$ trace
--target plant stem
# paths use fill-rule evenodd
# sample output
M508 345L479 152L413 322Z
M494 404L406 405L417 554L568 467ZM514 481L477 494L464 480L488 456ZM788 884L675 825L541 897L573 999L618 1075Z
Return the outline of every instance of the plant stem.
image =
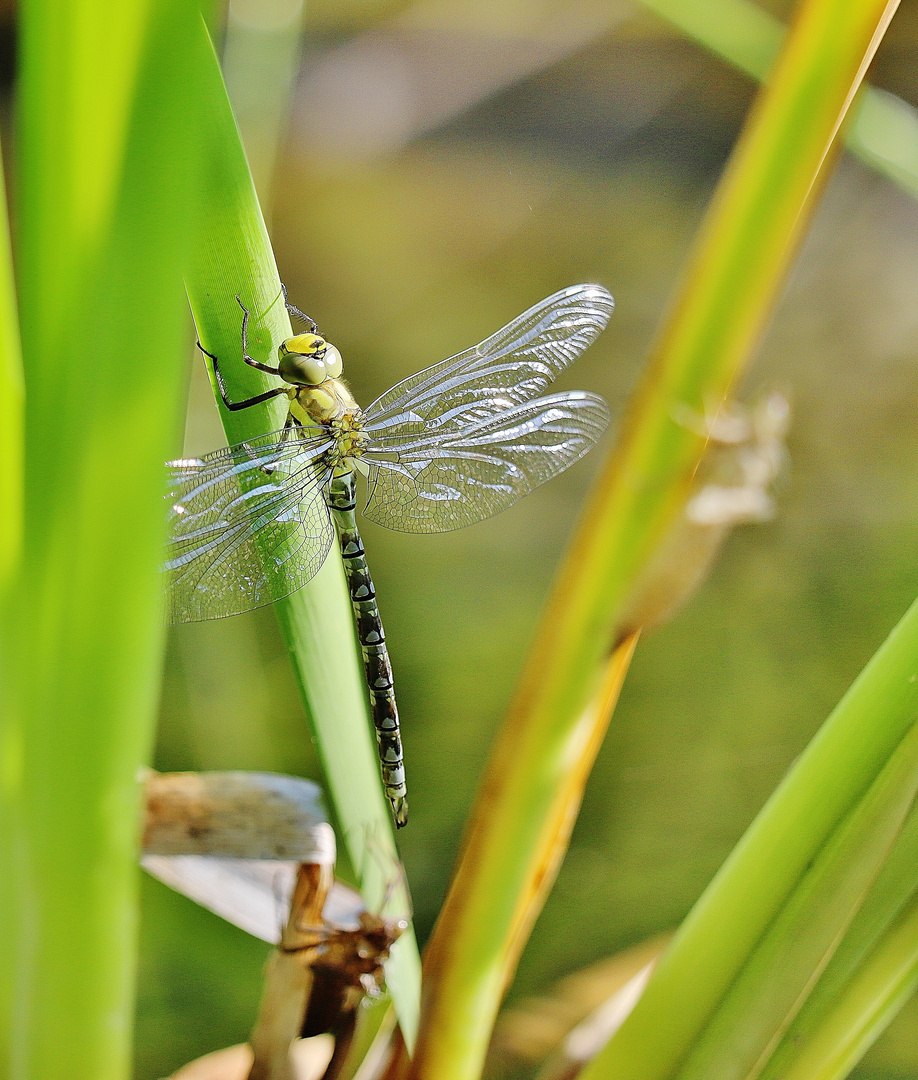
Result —
M756 103L704 220L672 311L656 343L620 443L599 482L562 570L486 773L455 878L429 948L431 984L426 991L417 1051L408 1073L414 1080L472 1080L479 1075L496 1011L515 964L517 928L530 926L541 902L539 874L548 861L541 846L557 810L559 776L579 765L569 751L583 717L597 698L603 669L617 635L617 618L628 592L680 510L705 443L703 436L674 420L675 407L708 417L720 407L757 344L815 204L814 197L847 108L896 4L883 0L852 4L847 0L809 0L802 4L772 77ZM520 915L526 897L533 909Z

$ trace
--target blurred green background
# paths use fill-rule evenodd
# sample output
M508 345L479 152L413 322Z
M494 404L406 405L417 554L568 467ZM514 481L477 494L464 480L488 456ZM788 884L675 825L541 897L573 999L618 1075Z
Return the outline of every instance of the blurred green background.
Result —
M299 70L270 194L272 235L288 293L340 348L354 396L366 405L396 380L474 343L553 290L579 281L598 280L613 291L619 306L608 330L565 377L563 387L600 391L620 411L640 368L687 249L755 90L753 83L637 5L596 0L421 0L415 3L308 2ZM562 975L678 924L789 765L918 591L918 211L915 199L843 155L743 396L779 388L791 398L794 417L776 521L736 531L701 591L672 623L644 637L590 784L569 855L524 957L510 1000L546 993ZM500 517L451 535L410 537L363 524L394 665L405 736L412 819L400 838L422 940L436 918L483 761L510 694L542 603L597 462L589 458ZM319 778L303 715L271 610L172 631L155 767L162 769L269 769ZM155 1080L196 1055L244 1039L252 1026L267 947L145 879L137 1039L137 1080ZM918 0L905 0L870 75L872 83L918 105ZM231 8L238 41L235 100L257 100L264 78L245 33L295 15L297 4L249 0ZM918 1079L918 1009L907 1008L854 1075L863 1080ZM185 453L199 454L222 444L221 430L201 364L194 360ZM528 1076L526 1066L504 1065L491 1074ZM783 19L790 3L762 4Z

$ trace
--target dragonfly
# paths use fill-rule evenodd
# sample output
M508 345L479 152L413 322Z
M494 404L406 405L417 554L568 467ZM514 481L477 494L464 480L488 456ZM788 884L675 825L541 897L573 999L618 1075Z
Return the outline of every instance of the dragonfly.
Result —
M281 380L280 385L245 400L231 401L216 355L207 352L223 402L233 412L280 396L289 400L284 428L198 458L169 462L170 548L165 566L167 607L172 624L226 617L272 603L300 589L320 570L337 536L350 594L375 729L384 788L398 828L407 822L406 787L398 712L384 630L355 515L357 473L366 478L365 518L408 534L452 531L493 516L573 464L593 446L609 425L610 410L602 398L585 390L539 395L601 333L614 309L614 299L602 285L584 284L565 288L539 302L479 344L400 381L362 410L342 378L343 362L339 350L319 335L316 323L282 296L289 313L311 328L280 343L273 366L249 356L248 329L251 314L240 301L242 361Z

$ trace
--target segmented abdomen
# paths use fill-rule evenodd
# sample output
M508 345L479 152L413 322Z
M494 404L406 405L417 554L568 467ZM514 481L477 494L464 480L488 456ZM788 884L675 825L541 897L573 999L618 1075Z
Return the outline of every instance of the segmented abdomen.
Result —
M384 788L391 805L397 826L402 827L407 821L406 790L398 712L394 693L392 671L385 641L385 634L378 610L374 585L366 562L364 550L355 517L356 498L354 473L350 472L332 479L329 487L328 502L337 532L351 599L370 697L372 717L375 727Z

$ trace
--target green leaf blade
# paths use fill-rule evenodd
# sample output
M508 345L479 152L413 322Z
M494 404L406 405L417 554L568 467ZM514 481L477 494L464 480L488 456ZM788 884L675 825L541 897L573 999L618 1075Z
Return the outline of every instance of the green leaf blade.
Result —
M391 911L408 912L411 906L397 873L397 855L390 812L382 792L350 602L340 556L333 550L320 571L306 586L274 606L312 727L339 825L366 902L373 910L390 894ZM205 124L209 161L206 206L186 287L203 346L218 356L232 399L241 400L277 385L277 379L241 363L241 312L236 295L254 315L250 324L250 352L259 360L274 364L276 345L292 335L272 250L214 52L202 26L198 44L199 63L206 78L207 111ZM394 944L386 977L406 1039L413 1040L420 990L420 961L412 929ZM236 412L227 411L216 394L229 443L233 444L282 428L286 414L285 398Z
M851 811L911 728L918 705L918 601L872 659L758 817L684 923L631 1016L583 1075L590 1080L606 1077L668 1077L690 1053L722 999L839 821Z
M186 0L128 3L115 12L100 2L63 5L32 0L24 12L20 144L19 290L22 304L26 385L24 554L4 616L2 729L17 750L15 783L4 787L2 813L13 868L0 883L3 910L14 916L0 928L0 999L13 1005L3 1018L2 1073L15 1079L119 1080L129 1074L133 982L139 767L150 757L163 641L159 571L164 533L162 457L176 442L188 324L180 280L197 205L199 157L196 150L197 81L187 44L196 13Z

